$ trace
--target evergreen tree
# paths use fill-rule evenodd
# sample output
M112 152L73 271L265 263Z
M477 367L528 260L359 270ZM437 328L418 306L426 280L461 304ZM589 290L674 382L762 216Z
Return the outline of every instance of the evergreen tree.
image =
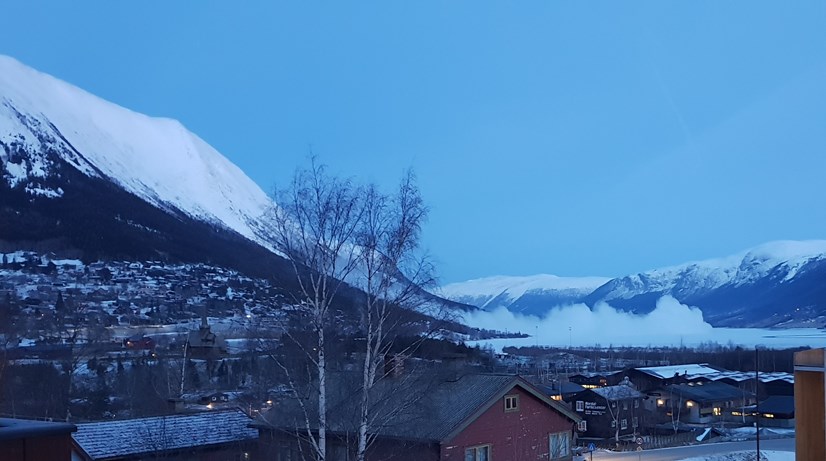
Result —
M65 309L65 302L63 298L62 292L58 292L58 295L57 300L55 304L55 311L58 312L63 312Z

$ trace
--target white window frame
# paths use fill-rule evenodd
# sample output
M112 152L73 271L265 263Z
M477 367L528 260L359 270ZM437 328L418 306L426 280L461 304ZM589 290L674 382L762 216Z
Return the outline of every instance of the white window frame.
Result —
M553 460L556 459L563 459L568 458L571 454L571 432L567 431L554 433L549 434L549 459Z
M491 461L491 444L485 444L465 448L465 456L464 461L468 461L468 455L471 455L473 457L473 461ZM487 456L484 458L480 456L480 452L485 452Z
M504 396L504 412L515 412L519 411L519 394L512 394Z

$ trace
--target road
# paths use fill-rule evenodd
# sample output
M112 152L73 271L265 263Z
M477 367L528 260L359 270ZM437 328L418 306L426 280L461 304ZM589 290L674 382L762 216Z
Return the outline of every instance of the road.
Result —
M693 457L697 457L741 451L752 451L756 450L755 441L750 441L714 443L681 447L646 450L638 452L621 452L617 453L604 451L597 451L593 453L593 461L675 461ZM782 451L795 452L795 438L783 438L781 439L773 439L761 440L761 450ZM585 459L590 461L590 457L586 454Z

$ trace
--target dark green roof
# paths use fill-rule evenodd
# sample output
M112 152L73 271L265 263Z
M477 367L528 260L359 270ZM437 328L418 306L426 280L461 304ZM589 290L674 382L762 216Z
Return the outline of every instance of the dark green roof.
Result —
M745 392L740 388L720 382L706 382L701 384L677 384L665 387L672 393L678 395L687 400L693 400L702 403L707 402L709 403L722 401L737 400L754 395L749 392Z

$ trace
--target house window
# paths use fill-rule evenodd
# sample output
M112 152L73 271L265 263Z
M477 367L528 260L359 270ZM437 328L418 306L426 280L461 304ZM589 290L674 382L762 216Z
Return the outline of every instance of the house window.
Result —
M276 461L294 461L298 459L295 452L295 448L291 442L287 441L280 441L277 454Z
M714 407L713 410L713 415L716 416L720 416L722 415L722 411L720 407Z
M621 422L621 429L627 429L628 425L627 423L627 419L622 419Z
M549 447L550 459L555 459L568 457L570 454L570 432L561 432L559 433L554 433L549 435Z
M504 407L506 412L518 411L518 395L509 395L504 397Z
M465 461L490 461L490 453L491 445L483 445L482 446L470 447L465 450Z
M639 408L639 404L640 404L639 400L634 400L634 408Z
M577 412L581 412L584 411L584 401L576 401L576 410Z
M632 424L634 428L637 428L639 424L638 423L638 417L636 416L634 416L632 420Z
M587 430L587 421L585 420L583 420L578 423L578 430L581 432L586 432Z

